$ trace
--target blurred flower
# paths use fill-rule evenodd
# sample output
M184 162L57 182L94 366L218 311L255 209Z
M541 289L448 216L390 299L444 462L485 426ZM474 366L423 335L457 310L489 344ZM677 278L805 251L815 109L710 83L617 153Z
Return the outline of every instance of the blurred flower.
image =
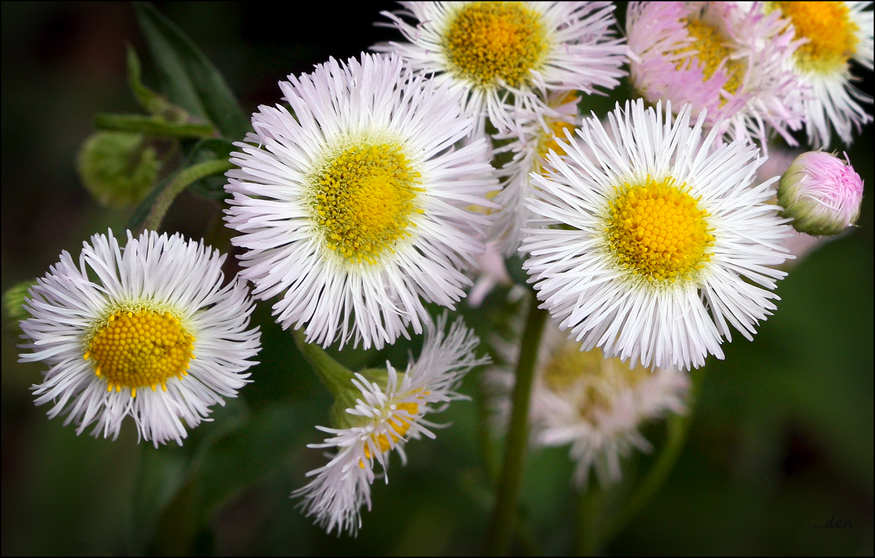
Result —
M776 308L769 300L779 298L771 291L786 273L773 269L789 256L777 246L792 231L776 213L781 209L770 203L775 194L773 182L751 185L760 160L757 149L746 142L734 142L712 149L718 131L714 129L703 138L703 116L691 128L689 105L673 121L671 107L645 108L642 99L618 108L608 114L610 132L595 118L585 119L574 143L564 146L565 155L549 154L547 174L532 178L540 193L530 206L539 217L532 222L544 228L527 228L521 249L531 254L524 265L541 300L562 329L568 329L586 351L601 346L606 357L639 360L645 366L686 368L702 366L708 353L724 357L719 345L725 337L731 340L730 323L750 340L759 320L763 320Z
M735 3L709 2L630 2L628 9L626 28L631 57L630 77L635 89L651 104L668 101L677 108L691 102L693 118L707 111L706 124L733 139L750 138L765 148L769 136L776 131L791 145L797 145L789 130L801 129L803 113L802 100L804 91L786 66L799 43L777 13L766 15L757 10L744 9Z
M859 132L863 124L872 121L872 116L857 102L872 103L872 97L856 89L852 84L856 79L851 72L851 59L870 71L873 67L873 11L867 9L872 2L767 2L762 5L768 10L774 10L790 20L797 39L804 40L804 44L795 52L789 63L798 80L813 91L804 101L806 129L809 143L814 149L829 146L833 127L846 146L852 143L854 129Z
M609 2L402 2L404 9L396 13L382 12L392 21L385 26L396 27L404 36L408 43L391 42L373 46L374 50L399 53L416 73L432 74L439 83L447 82L467 95L466 102L482 119L488 117L496 128L503 130L511 127L519 109L540 104L537 92L577 90L592 94L597 87L614 88L625 73L621 68L626 59L623 41L614 37L614 4Z
M444 334L447 318L446 312L434 324L427 322L424 343L419 359L408 364L406 372L399 375L388 361L387 369L368 370L355 374L348 388L352 395L340 394L339 400L355 400L354 406L334 415L340 423L333 428L316 427L332 436L323 443L307 446L313 448L338 448L327 465L309 472L307 476L316 476L309 484L293 493L293 497L305 497L301 505L307 516L315 515L316 523L330 533L336 528L354 535L361 526L360 508L364 505L371 509L370 486L376 477L374 470L375 461L379 464L387 482L388 459L392 450L396 450L406 465L405 445L409 440L436 436L430 429L440 426L425 419L425 415L443 411L451 401L468 398L456 392L464 375L474 367L488 363L488 358L475 358L473 351L480 340L458 318Z
M142 439L153 441L155 446L173 438L181 445L189 429L207 418L212 404L224 404L223 397L233 397L248 380L247 371L260 347L258 328L246 329L253 306L244 282L236 279L226 285L221 267L226 257L200 243L147 231L135 239L128 231L128 243L122 251L111 232L107 236L95 235L83 245L78 267L65 250L59 262L32 288L24 306L31 317L20 323L30 352L21 353L21 362L44 362L50 366L42 383L33 387L37 405L54 402L49 418L68 413L65 424L76 422L78 435L91 423L97 423L91 435L117 438L123 418L132 416Z
M430 319L421 299L452 308L470 282L463 272L483 250L487 217L470 206L497 207L484 196L498 185L482 138L455 151L453 144L469 135L474 123L462 113L459 96L425 78L412 76L397 56L366 55L342 65L333 59L299 78L292 76L279 84L291 108L262 106L253 116L254 133L236 145L243 151L233 153L230 161L241 168L228 171L227 191L233 195L225 220L240 234L231 241L247 250L241 255L242 275L255 284L254 295L262 300L282 295L272 309L282 327L306 327L307 340L327 346L339 338L341 346L353 337L367 348L394 342L411 322L416 333L422 332L422 322Z
M837 235L858 221L863 194L863 181L850 164L845 153L847 164L833 154L822 152L806 152L797 157L780 179L778 191L778 203L784 207L783 215L793 219L792 224L797 231L816 236Z
M576 462L575 481L579 488L586 490L590 469L595 469L602 484L621 480L620 458L628 456L633 448L648 453L653 448L638 431L639 427L650 421L660 419L670 412L683 414L690 386L689 374L672 368L651 370L638 365L632 368L615 358L604 359L601 350L582 351L580 344L568 339L551 321L546 327L535 373L530 411L531 436L534 446L542 447L570 445L570 456ZM491 404L496 413L494 417L496 426L506 424L509 413L509 395L514 382L513 373L506 369L493 368L484 376L495 392Z
M485 253L476 257L477 267L474 274L475 278L474 283L468 295L467 302L473 309L480 306L485 298L498 285L516 287L508 272L504 259L494 242L488 242Z
M526 198L536 195L531 180L531 173L542 173L547 153L554 149L560 156L563 152L556 139L565 139L566 130L572 130L580 119L577 112L577 103L581 97L573 93L553 93L546 101L543 107L521 112L513 131L495 134L494 140L512 140L495 151L496 153L509 152L513 154L513 159L501 168L503 187L494 200L502 207L495 215L493 229L488 236L498 242L501 253L509 256L517 254L521 239L521 229L528 224L531 213L525 203Z

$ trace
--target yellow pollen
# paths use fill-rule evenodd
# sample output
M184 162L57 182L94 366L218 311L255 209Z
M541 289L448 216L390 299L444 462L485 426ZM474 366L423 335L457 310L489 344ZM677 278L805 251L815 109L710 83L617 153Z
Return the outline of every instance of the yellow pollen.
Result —
M775 2L773 7L779 8L784 16L789 18L794 26L797 39L806 38L808 42L800 46L795 55L796 62L806 70L822 73L831 73L843 70L849 59L853 57L858 47L857 33L860 29L849 17L850 10L844 2Z
M405 435L412 423L410 419L398 416L393 413L388 420L394 431L389 431L389 437L386 434L371 435L371 438L380 449L381 452L385 452L391 449L398 440ZM417 413L420 406L416 403L410 402L398 404L396 409L406 411L414 418ZM370 459L372 456L368 445L366 445L364 450L366 458ZM391 444L388 438L391 437Z
M611 249L618 264L651 281L657 282L691 278L695 271L702 269L711 256L706 249L714 244L715 238L709 231L706 219L709 214L698 207L698 200L693 198L681 188L675 186L672 179L657 182L649 178L641 185L626 185L616 188L617 197L609 203L609 215L606 230Z
M444 47L450 67L461 76L483 86L496 86L498 79L513 87L518 87L528 82L531 70L537 68L547 51L546 35L540 15L518 3L488 2L475 2L461 8L452 18L444 37L445 43Z
M686 49L677 52L681 54L693 51L697 51L694 57L701 64L705 80L710 80L717 70L724 61L723 70L727 77L727 81L722 88L726 91L734 94L742 84L745 68L743 61L728 58L732 52L727 40L717 28L699 19L691 17L687 19L686 29L690 36L695 39ZM679 61L676 69L681 69L687 62L687 57Z
M95 374L107 381L107 391L121 392L123 388L131 389L131 397L136 397L137 388L150 387L154 392L159 384L166 391L166 379L186 376L190 359L194 358L193 351L195 338L183 328L176 316L169 312L159 312L144 308L119 311L109 316L106 321L89 340L83 358L92 362Z
M409 235L409 227L416 225L409 220L413 213L423 213L416 205L417 192L422 192L420 176L397 144L373 144L348 148L329 162L315 179L312 201L314 216L323 233L325 245L351 262L375 264L385 251L392 251L397 241Z
M537 161L544 161L547 155L551 150L560 156L567 154L557 140L567 141L565 130L569 130L574 131L575 125L571 123L559 120L554 120L548 123L550 128L549 132L544 132L541 137L537 149Z

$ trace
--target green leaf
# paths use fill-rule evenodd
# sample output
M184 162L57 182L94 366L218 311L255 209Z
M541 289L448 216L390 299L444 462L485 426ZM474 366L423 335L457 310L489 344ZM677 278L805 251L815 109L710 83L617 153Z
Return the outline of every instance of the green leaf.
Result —
M210 124L182 123L169 122L161 116L107 114L98 112L95 116L95 125L98 129L108 131L120 131L134 133L140 133L152 136L173 138L182 137L211 137L216 134L216 130Z
M128 77L128 83L131 90L138 102L144 109L152 114L166 116L178 114L184 118L186 116L181 109L171 104L164 98L147 87L142 83L141 76L141 65L135 50L128 45L127 57Z
M137 100L144 109L154 114L160 113L164 108L166 102L162 97L145 86L141 80L141 66L135 50L128 45L127 54L128 83Z
M153 538L160 519L165 509L178 498L179 492L183 490L189 477L190 459L188 448L169 446L158 449L145 445L140 445L136 448L140 453L140 463L135 490L131 504L132 524L131 541L133 554L140 554L144 552Z
M249 127L249 122L223 77L188 36L148 3L136 3L135 7L139 24L144 35L167 97L172 102L181 106L192 115L214 124L224 137L234 140L242 140Z
M286 402L268 406L252 414L241 405L236 409L217 409L216 423L223 423L220 428L194 445L194 452L187 469L185 483L180 483L173 477L174 496L153 521L155 526L149 533L154 535L148 548L151 553L162 555L186 555L192 553L202 532L222 506L240 492L252 486L268 474L282 466L292 451L303 446L302 435L311 436L310 428L304 426L316 408L308 401L295 406Z

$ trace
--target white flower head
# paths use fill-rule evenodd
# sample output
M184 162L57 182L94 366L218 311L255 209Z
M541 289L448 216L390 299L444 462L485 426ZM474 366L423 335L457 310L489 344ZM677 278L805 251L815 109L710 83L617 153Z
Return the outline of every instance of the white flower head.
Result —
M541 228L526 229L521 250L531 254L524 265L540 299L561 328L567 330L587 351L600 346L607 357L638 360L645 366L686 368L702 366L708 353L723 357L720 347L724 337L731 340L730 324L750 340L757 324L775 310L773 289L785 273L773 268L789 257L779 245L792 231L776 213L781 209L770 202L775 195L774 180L753 185L756 169L762 162L757 149L744 140L714 147L716 128L703 137L704 115L691 126L689 105L681 109L674 120L670 106L645 109L643 99L617 108L608 115L610 133L593 115L563 149L567 155L548 154L548 173L532 178L541 191L530 206Z
M806 129L809 145L815 148L829 147L833 128L845 145L850 145L855 131L859 133L863 125L873 120L872 116L860 103L872 104L872 96L857 89L853 84L858 78L853 75L851 61L872 72L873 67L873 12L870 8L873 2L768 2L764 4L767 10L774 10L790 20L796 39L805 42L795 53L788 64L800 82L811 89L811 94L804 101Z
M552 150L563 153L556 139L565 139L565 130L573 129L580 121L577 110L579 96L573 93L560 92L551 94L545 101L544 106L521 112L513 131L495 134L493 138L499 141L511 140L503 146L495 150L496 154L506 152L514 154L511 160L501 168L502 189L494 199L502 207L494 216L494 222L489 238L498 243L499 249L505 256L516 255L522 236L521 230L528 224L531 213L525 203L525 199L534 195L534 186L531 179L531 174L543 172L547 154Z
M778 13L765 15L759 9L748 9L740 3L722 2L630 2L628 9L626 26L631 59L630 78L636 89L651 105L661 100L676 108L691 103L693 118L706 111L708 128L715 126L730 139L751 138L765 149L769 137L777 131L791 146L797 143L790 132L802 128L804 115L803 100L806 92L787 65L799 43Z
M184 240L181 235L166 236L148 230L135 239L128 230L128 243L122 250L110 231L108 235L95 235L83 245L78 267L68 252L62 252L60 260L31 290L25 306L31 317L20 323L29 352L21 354L21 362L44 362L50 366L41 384L33 386L37 405L54 402L48 417L67 414L65 425L75 421L79 435L91 424L96 424L91 435L117 438L124 417L133 417L140 437L157 445L173 439L181 445L189 429L207 419L212 404L224 404L223 397L235 397L238 390L249 381L247 371L260 347L259 328L247 329L253 307L245 282L235 279L225 285L221 267L226 257L198 242Z
M254 131L230 160L241 168L229 171L226 190L233 195L225 220L240 234L231 241L246 250L241 257L242 275L254 283L254 297L265 299L280 295L272 310L282 327L306 328L307 341L327 346L339 339L341 346L353 339L367 348L394 342L411 323L418 334L428 317L422 300L453 308L471 282L462 271L472 264L474 255L483 253L487 216L472 210L472 206L496 207L484 197L498 186L484 140L475 141L455 150L454 144L469 135L474 122L460 108L459 95L403 68L399 56L364 55L343 65L332 59L311 73L279 83L290 108L262 106L253 116Z
M639 365L631 368L616 358L604 358L601 350L582 351L580 344L568 339L551 321L546 325L535 371L529 416L532 443L534 447L569 446L570 456L575 463L575 484L586 491L590 471L594 468L602 484L618 482L621 478L621 458L626 457L634 450L649 452L653 448L638 430L644 424L664 417L669 413L685 414L690 382L688 373L671 368L650 370ZM506 424L509 411L508 395L514 383L513 373L505 369L496 368L488 370L486 377L494 391L492 402L494 423L497 428Z
M425 415L443 411L451 401L468 398L456 392L464 375L473 368L488 362L488 358L475 358L473 351L479 341L460 319L455 320L448 332L444 333L447 317L446 312L434 324L428 321L420 358L409 363L406 372L399 374L391 364L379 374L369 371L368 376L356 372L352 383L357 393L355 406L347 409L345 423L339 428L316 427L332 436L322 444L314 444L307 447L338 449L327 465L309 472L308 477L315 477L308 485L294 492L293 497L303 496L302 507L307 516L315 516L316 523L330 533L335 529L355 535L361 526L361 506L371 509L370 487L377 475L374 470L375 463L379 464L386 481L390 453L396 449L405 465L406 459L404 447L409 440L435 436L431 429L441 426L426 420Z
M376 45L374 50L400 53L416 73L434 74L434 78L466 93L465 101L483 120L487 116L498 130L511 128L518 109L539 104L538 94L548 90L578 90L588 94L600 87L614 88L625 73L621 68L626 59L623 41L614 37L614 4L609 2L402 2L404 9L397 13L383 12L392 22L384 25L398 28L408 42L392 42Z

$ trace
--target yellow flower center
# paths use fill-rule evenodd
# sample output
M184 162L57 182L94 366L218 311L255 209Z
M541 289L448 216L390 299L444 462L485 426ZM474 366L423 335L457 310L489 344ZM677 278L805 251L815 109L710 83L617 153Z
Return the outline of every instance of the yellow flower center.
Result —
M853 57L857 49L859 27L849 17L850 10L844 2L775 2L770 8L779 8L784 16L789 18L794 26L797 39L804 38L809 40L796 51L795 58L800 67L806 70L821 73L831 73L843 70L849 59Z
M677 52L681 54L696 51L695 58L701 64L705 80L710 80L724 61L723 71L727 74L727 81L723 89L731 93L735 93L741 84L745 71L743 62L729 58L732 51L728 41L719 30L712 25L694 17L687 18L686 29L689 35L695 39L686 49ZM676 69L681 69L686 63L686 58L679 61Z
M537 150L537 162L545 160L546 156L551 150L560 156L565 155L565 152L558 142L558 140L567 141L565 133L565 129L573 131L576 125L565 121L555 120L548 122L549 128L549 132L544 131L540 139Z
M711 258L706 249L714 244L715 238L709 232L707 218L709 214L698 207L698 202L681 188L675 186L672 179L657 182L648 177L644 184L634 185L627 184L616 189L618 195L609 204L609 216L606 231L611 249L618 263L638 275L655 282L689 279Z
M572 400L581 416L593 421L597 418L597 411L611 411L618 395L621 391L633 388L651 375L650 370L641 366L630 368L628 364L623 364L619 358L604 358L601 350L581 351L579 343L569 342L553 352L543 371L547 389L563 397Z
M136 389L149 386L154 392L159 384L166 391L166 381L173 377L181 378L186 375L192 358L195 338L181 324L178 318L169 311L162 312L147 308L132 308L119 310L110 315L91 337L83 357L91 361L96 375L107 381L107 391L114 389L119 392L124 388L130 388L132 397L136 397Z
M392 251L397 241L409 235L408 228L415 225L410 219L413 213L423 213L416 205L417 192L422 191L419 171L415 169L396 143L358 145L348 148L328 162L320 171L314 181L312 204L315 219L321 230L326 246L350 262L375 264L386 250Z
M547 50L546 34L539 14L518 3L476 2L463 7L452 17L444 37L444 48L450 66L455 73L482 86L496 86L498 79L515 88L528 82L531 70L540 64Z
M371 434L371 439L379 448L381 453L388 451L406 434L412 424L411 420L405 417L398 416L394 413L387 419L394 430L389 432L389 435L383 434ZM409 402L397 404L396 409L407 411L410 415L415 417L419 409L418 403ZM364 448L365 457L370 460L372 456L369 444L366 444ZM359 466L364 469L365 466L364 461L360 461Z

